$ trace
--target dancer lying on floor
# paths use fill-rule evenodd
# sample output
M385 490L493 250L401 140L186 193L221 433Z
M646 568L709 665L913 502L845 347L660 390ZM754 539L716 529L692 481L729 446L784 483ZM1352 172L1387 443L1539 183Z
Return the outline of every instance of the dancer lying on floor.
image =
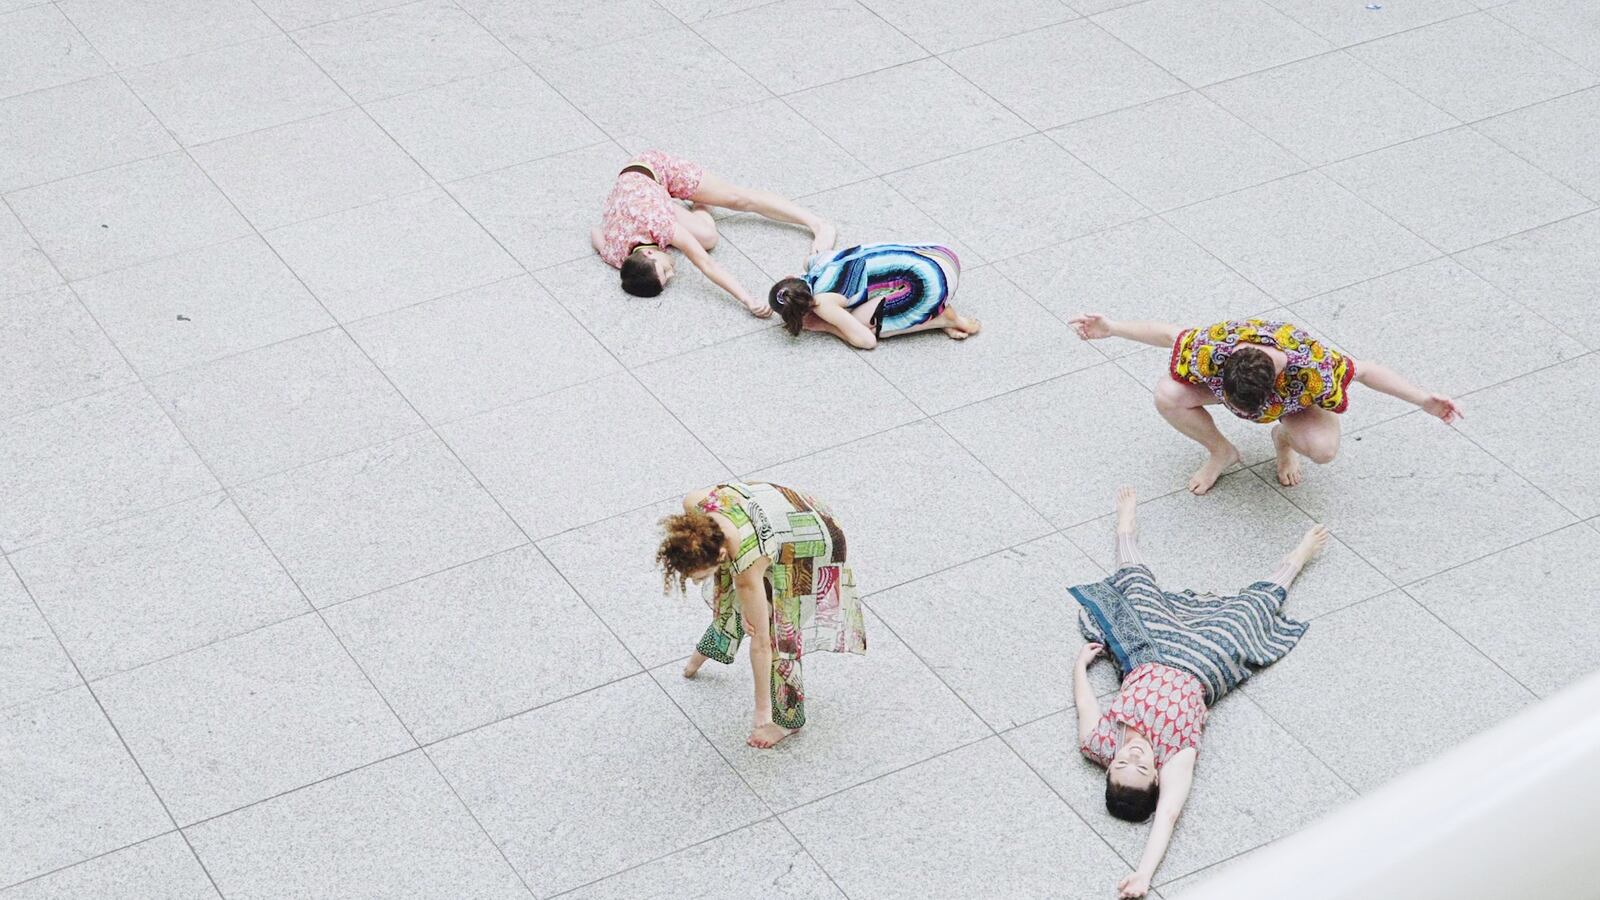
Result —
M1446 395L1425 392L1384 365L1364 359L1361 363L1313 339L1306 331L1290 323L1260 319L1232 320L1187 330L1171 323L1115 321L1098 314L1082 314L1069 321L1081 339L1092 340L1113 336L1171 349L1170 379L1162 379L1154 393L1157 410L1175 429L1205 447L1210 456L1191 478L1187 488L1194 494L1206 494L1227 467L1241 460L1239 451L1219 430L1204 406L1221 403L1237 417L1260 423L1273 423L1272 436L1277 454L1277 475L1279 483L1291 487L1302 481L1301 455L1321 464L1334 460L1341 442L1338 415L1348 407L1347 386L1354 381L1413 404L1448 423L1460 416L1459 407Z
M807 274L780 279L769 291L769 305L783 318L785 330L796 337L804 330L826 332L860 349L873 349L881 338L938 328L954 339L963 340L979 332L980 322L957 314L949 304L959 282L960 264L956 254L945 246L880 243L855 246L832 253L818 253L809 258Z
M806 723L801 657L811 651L866 653L866 636L852 571L846 564L846 538L825 506L813 498L786 487L764 483L731 482L687 495L683 513L662 520L665 536L657 552L666 587L683 590L687 581L710 581L706 595L713 619L684 670L685 678L693 678L707 659L730 664L743 637L748 633L755 695L754 725L746 743L761 750L772 747Z
M1116 573L1103 581L1069 589L1079 604L1080 627L1089 643L1079 655L1073 676L1080 752L1106 770L1105 802L1111 815L1134 823L1156 816L1137 869L1118 883L1119 897L1144 897L1163 857L1191 786L1207 708L1247 678L1253 669L1279 660L1293 648L1308 626L1281 615L1288 588L1304 565L1322 550L1329 534L1323 526L1313 526L1270 576L1229 597L1163 592L1140 558L1136 538L1134 491L1123 487L1116 500ZM1103 714L1087 679L1087 667L1103 652L1113 657L1122 676L1121 689Z
M643 297L657 296L676 272L669 247L676 247L708 278L760 318L771 314L769 307L752 296L736 278L708 255L720 239L710 206L754 212L768 218L809 228L814 235L813 254L831 249L837 236L835 227L790 200L771 192L734 185L697 165L653 149L636 155L620 172L605 202L601 224L590 229L591 244L607 263L621 270L622 286L627 293ZM678 201L692 201L691 208Z

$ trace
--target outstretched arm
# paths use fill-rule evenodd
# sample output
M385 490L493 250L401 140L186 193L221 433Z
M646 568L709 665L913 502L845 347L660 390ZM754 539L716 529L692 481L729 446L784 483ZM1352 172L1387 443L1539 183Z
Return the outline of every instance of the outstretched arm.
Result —
M1094 340L1109 337L1119 337L1155 346L1170 348L1183 330L1180 326L1169 323L1149 321L1116 321L1097 313L1086 313L1075 316L1069 320L1069 324L1082 340Z
M603 253L603 233L600 226L592 226L589 233L593 249L598 253Z
M1454 421L1462 416L1459 408L1451 398L1438 393L1427 393L1385 365L1364 360L1357 363L1355 381L1373 389L1409 402L1448 423Z
M1092 643L1086 645L1080 652L1075 664L1073 680L1074 702L1077 719L1078 745L1082 747L1096 728L1101 715L1097 701L1087 677L1087 667L1104 650L1103 645Z
M697 238L680 224L675 227L672 243L710 280L736 299L758 317L771 316L771 309L766 303L755 300L733 274L729 272L711 258Z
M1167 850L1176 825L1191 788L1197 751L1190 746L1171 756L1161 768L1160 794L1151 829L1138 868L1119 883L1120 897L1144 897Z

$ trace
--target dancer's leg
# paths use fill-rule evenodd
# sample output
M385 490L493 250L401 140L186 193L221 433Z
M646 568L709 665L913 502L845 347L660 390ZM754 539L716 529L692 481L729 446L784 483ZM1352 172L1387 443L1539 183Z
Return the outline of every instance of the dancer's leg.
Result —
M1308 529L1294 549L1287 554L1278 567L1267 580L1287 589L1292 583L1306 564L1322 552L1329 538L1329 531L1325 526L1318 524Z
M832 248L838 234L834 226L793 201L772 192L735 185L712 173L706 171L691 199L698 203L741 211L754 212L770 219L805 226L814 234L813 252L820 252Z
M1166 421L1183 434L1205 447L1209 455L1202 467L1194 473L1187 486L1190 492L1199 495L1207 493L1226 468L1240 461L1241 457L1237 449L1220 431L1204 406L1219 402L1207 389L1163 377L1155 390L1155 406Z
M1336 457L1340 443L1340 425L1338 415L1321 407L1312 407L1283 418L1273 427L1272 435L1277 455L1278 479L1283 486L1293 486L1302 482L1302 473L1298 457L1303 456L1319 464L1326 464Z
M712 251L717 244L720 236L714 219L708 207L697 203L692 210L673 203L674 214L677 222L692 233L706 251Z
M1132 487L1123 487L1117 493L1116 504L1115 547L1116 551L1115 568L1119 570L1129 565L1141 565L1143 561L1138 548L1136 518L1136 493Z

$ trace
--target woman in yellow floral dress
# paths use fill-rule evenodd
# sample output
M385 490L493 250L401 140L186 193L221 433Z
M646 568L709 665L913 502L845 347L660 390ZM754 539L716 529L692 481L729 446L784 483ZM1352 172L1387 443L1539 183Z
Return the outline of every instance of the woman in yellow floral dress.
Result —
M1447 423L1461 416L1457 404L1445 395L1425 392L1384 365L1367 360L1360 362L1315 340L1304 329L1287 322L1258 319L1231 320L1188 329L1170 323L1114 321L1100 314L1082 314L1069 321L1082 340L1092 340L1115 336L1171 349L1170 376L1158 385L1154 402L1169 424L1207 449L1208 458L1187 485L1192 494L1205 494L1227 468L1242 459L1236 447L1219 430L1204 406L1220 403L1237 416L1258 423L1272 423L1279 482L1287 487L1301 483L1300 456L1325 464L1336 456L1340 441L1338 415L1348 407L1347 390L1353 381L1414 404Z
M683 589L688 581L707 581L712 620L683 673L692 679L707 659L730 664L743 638L748 634L755 695L754 727L746 743L761 749L770 748L806 723L801 657L810 651L865 653L866 639L853 574L846 562L846 538L826 506L814 498L788 487L758 482L731 482L689 494L683 501L684 513L663 519L664 537L656 555L667 587Z

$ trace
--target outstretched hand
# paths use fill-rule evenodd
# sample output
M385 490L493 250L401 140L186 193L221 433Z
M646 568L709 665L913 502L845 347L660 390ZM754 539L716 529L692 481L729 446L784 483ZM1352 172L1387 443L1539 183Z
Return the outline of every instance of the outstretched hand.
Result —
M753 300L743 301L751 314L759 318L766 318L771 316L773 311L767 303Z
M1146 896L1150 886L1148 877L1138 872L1134 872L1123 878L1118 884L1119 898L1141 898Z
M1106 316L1096 313L1083 313L1071 318L1068 323L1082 340L1092 340L1101 339L1111 336L1111 322Z
M1440 394L1429 394L1420 405L1425 411L1447 423L1451 423L1463 417L1459 407L1451 398Z

